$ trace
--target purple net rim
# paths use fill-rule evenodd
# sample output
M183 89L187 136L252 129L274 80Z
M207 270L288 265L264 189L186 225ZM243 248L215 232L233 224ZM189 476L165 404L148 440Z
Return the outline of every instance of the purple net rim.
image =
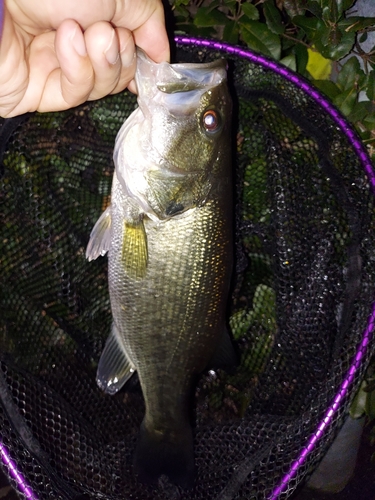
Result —
M375 175L373 166L364 145L354 130L340 112L314 87L303 78L288 68L270 59L246 49L217 41L184 36L175 36L176 44L200 46L215 50L246 59L276 73L292 83L311 97L323 110L327 112L346 136L356 153L369 180L372 191L375 195ZM367 326L352 363L337 393L316 430L280 482L273 490L267 500L277 500L283 492L287 489L290 482L295 476L319 441L328 430L333 419L346 395L365 357L375 326L375 304L374 302Z
M9 475L16 481L19 491L23 493L25 497L29 500L38 500L38 498L33 492L30 487L27 483L25 479L19 471L14 461L10 457L10 455L6 447L2 444L0 444L0 453L2 461L6 467L9 472Z

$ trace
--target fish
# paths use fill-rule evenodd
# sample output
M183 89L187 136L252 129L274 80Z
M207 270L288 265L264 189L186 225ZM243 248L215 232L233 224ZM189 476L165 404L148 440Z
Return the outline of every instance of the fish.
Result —
M117 134L113 156L115 166L110 204L100 217L92 230L86 252L89 261L108 254L108 284L113 321L111 331L98 364L97 381L100 388L110 395L117 393L137 371L145 403L145 415L141 425L134 457L134 470L142 482L155 483L161 475L166 475L172 483L188 488L194 483L195 471L192 422L190 418L194 391L199 375L207 369L234 366L239 361L225 322L233 263L233 226L231 128L232 103L227 83L226 62L222 60L205 63L154 63L138 48L135 80L138 93L138 107L127 119Z

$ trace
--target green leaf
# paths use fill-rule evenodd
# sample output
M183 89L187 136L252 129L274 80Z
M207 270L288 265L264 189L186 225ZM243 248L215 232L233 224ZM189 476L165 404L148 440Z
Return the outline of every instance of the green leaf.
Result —
M255 21L259 19L259 12L258 10L253 4L249 3L242 3L241 6L241 8L243 12L250 20L254 20Z
M191 23L187 23L185 24L178 25L178 29L190 35L195 36L210 38L213 38L218 35L214 27L198 27Z
M322 13L322 18L326 25L328 25L331 21L331 13L329 7L324 7ZM337 22L337 19L336 21L333 22Z
M234 21L228 20L227 24L225 26L223 34L223 40L233 44L237 44L238 43L239 31L238 23Z
M339 41L336 39L334 44L330 38L332 34L332 30L326 27L319 29L315 34L314 40L316 47L321 53L325 57L334 60L338 60L342 58L350 53L353 47L355 40L355 32L347 32L340 30L341 37Z
M341 17L338 11L337 0L323 0L323 3L322 18L327 24L332 23L337 23L337 22L340 18Z
M329 80L313 80L314 85L332 100L342 93L341 92L341 91L337 85L333 82Z
M236 8L237 2L236 0L224 0L224 5L229 8L232 12L234 12ZM218 0L218 5L222 5L221 4L220 0ZM210 6L211 6L213 2L210 1Z
M264 13L266 19L266 23L269 29L274 33L279 35L285 32L285 28L283 24L281 16L279 9L275 5L273 0L266 0L263 5Z
M339 108L345 116L349 116L357 102L357 94L356 89L352 88L346 90L337 96L333 101L335 105L339 107Z
M375 130L375 114L372 114L363 119L362 123L363 123L366 128L371 131Z
M320 0L310 0L307 2L306 9L317 17L320 18L322 17L322 8L320 4Z
M363 381L358 392L357 393L350 407L350 415L353 419L357 419L360 418L366 414L367 397L367 393L365 392L366 382L367 381Z
M174 10L174 18L176 22L176 23L181 22L181 20L185 21L189 19L190 17L190 15L187 9L183 7L179 7Z
M281 50L281 45L279 36L271 32L265 24L255 21L249 21L240 25L240 32L243 39L249 47L266 55L270 56L277 60L280 60Z
M307 47L301 44L297 43L293 49L296 56L297 68L297 70L300 74L304 74L305 72L308 60L308 54Z
M320 80L329 79L331 75L332 67L332 61L322 56L322 55L319 51L312 49L308 49L308 61L306 69L311 76L316 80Z
M371 363L367 374L366 375L366 381L368 382L366 387L365 390L368 393L374 391L375 391L375 383L374 370L375 366Z
M210 2L208 6L206 7L211 11L219 7L221 4L220 0L210 0Z
M362 43L366 42L367 38L368 38L368 34L367 32L363 32L360 36L359 38L359 42Z
M299 0L284 0L283 5L283 6L287 13L291 18L298 15L304 15L305 11L305 7L301 5L301 1Z
M368 115L372 114L373 110L372 107L373 109L372 103L369 101L359 101L361 102L357 102L350 114L348 116L349 121L353 123L364 120Z
M334 25L330 31L328 40L330 44L334 47L337 47L340 43L342 39L342 34L340 30L337 25Z
M194 25L198 27L212 27L216 25L225 25L228 20L226 16L221 11L217 10L212 10L208 7L201 7L197 12L196 16L194 18Z
M347 60L345 64L343 65L338 73L337 81L337 85L343 90L353 88L355 84L359 77L358 75L361 71L363 73L360 67L360 64L357 58L354 56Z
M312 39L315 43L317 47L322 47L323 49L327 49L327 46L330 45L330 36L332 31L331 27L326 25L322 20L318 19L317 23L316 30L313 34L313 38ZM323 54L321 49L318 50L324 55Z
M356 32L371 26L375 26L375 17L367 17L353 16L339 21L338 25L340 29L346 32Z
M282 37L280 37L282 52L289 51L296 45L296 41L288 38Z
M289 54L280 60L280 64L281 63L294 71L296 71L297 68L296 57L294 54Z
M318 22L319 20L315 17L296 16L292 18L292 22L297 26L303 29L307 36L311 39L313 38L316 32L318 26Z
M354 4L356 0L336 0L338 12L340 16Z
M371 101L375 101L375 71L373 70L369 73L368 78L368 82L367 86L366 93L367 98Z
M375 418L375 391L372 391L368 393L368 395L366 403L366 412L368 417L370 421L373 421Z

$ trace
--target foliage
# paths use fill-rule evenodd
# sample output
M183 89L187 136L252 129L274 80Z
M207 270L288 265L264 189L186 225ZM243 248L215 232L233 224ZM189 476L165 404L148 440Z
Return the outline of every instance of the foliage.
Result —
M241 44L277 60L313 81L316 86L322 90L356 127L367 146L375 159L375 46L368 52L364 51L361 45L367 38L369 32L375 31L375 17L368 18L355 15L355 0L254 0L250 1L236 0L170 0L174 13L177 31L199 36L217 38L235 44Z

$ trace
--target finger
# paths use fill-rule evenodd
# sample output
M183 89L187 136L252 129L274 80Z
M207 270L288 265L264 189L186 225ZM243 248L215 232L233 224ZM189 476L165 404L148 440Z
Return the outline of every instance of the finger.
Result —
M123 26L132 31L136 45L142 48L150 58L156 62L169 61L169 42L165 28L164 11L161 0L125 0L116 2L117 9L112 21L117 26ZM123 4L126 3L126 10Z
M147 55L156 62L170 61L170 52L169 43L165 27L164 12L162 3L158 0L147 1L145 6L145 0L128 0L128 8L130 12L132 1L137 3L134 8L138 7L140 11L142 3L145 11L148 7L148 11L143 13L143 17L138 18L138 23L132 25L130 21L127 24L133 28L133 35L136 45L144 50ZM137 88L134 79L128 83L129 90L134 93L137 93Z
M153 13L147 20L147 21L138 28L134 30L133 34L136 45L140 47L151 59L157 62L169 61L170 55L169 43L165 27L163 11L156 9Z
M88 28L84 34L84 37L88 55L94 72L94 86L89 95L89 99L96 99L102 97L112 91L117 84L120 72L119 48L119 44L115 30L108 22L97 22Z
M29 33L35 36L52 29L57 30L64 20L69 19L73 19L85 30L91 25L101 20L110 21L114 15L116 4L119 0L83 0L79 1L75 0L40 0L36 3L29 0L7 0L8 7L12 14L13 19L15 19L19 25L24 27Z
M76 106L86 101L94 86L94 72L86 49L84 37L80 27L74 20L65 20L56 31L55 42L55 47L56 59L59 65L48 77L38 111L48 111L61 110Z
M135 74L136 66L136 49L134 41L132 34L129 30L122 28L117 28L116 31L117 31L120 47L120 59L121 67L120 76L117 84L112 93L119 92L126 88L133 79Z
M129 81L133 78L135 69L134 61L135 49L133 39L131 34L128 30L122 29L114 29L110 23L102 22L98 22L87 29L84 35L88 53L93 69L95 82L94 87L89 96L89 99L96 99L104 96L110 93L116 92L124 89Z
M25 52L31 41L31 37L16 28L7 10L4 5L3 16L3 25L2 23L3 32L0 42L0 116L4 117L13 116L15 108L23 98L27 88L28 82L28 66L25 60Z
M58 66L58 62L56 58L54 47L54 43L55 33L49 32L34 38L25 54L23 54L23 61L29 66L25 90L21 98L9 116L13 116L32 111L38 110L43 97L44 90L48 79Z

